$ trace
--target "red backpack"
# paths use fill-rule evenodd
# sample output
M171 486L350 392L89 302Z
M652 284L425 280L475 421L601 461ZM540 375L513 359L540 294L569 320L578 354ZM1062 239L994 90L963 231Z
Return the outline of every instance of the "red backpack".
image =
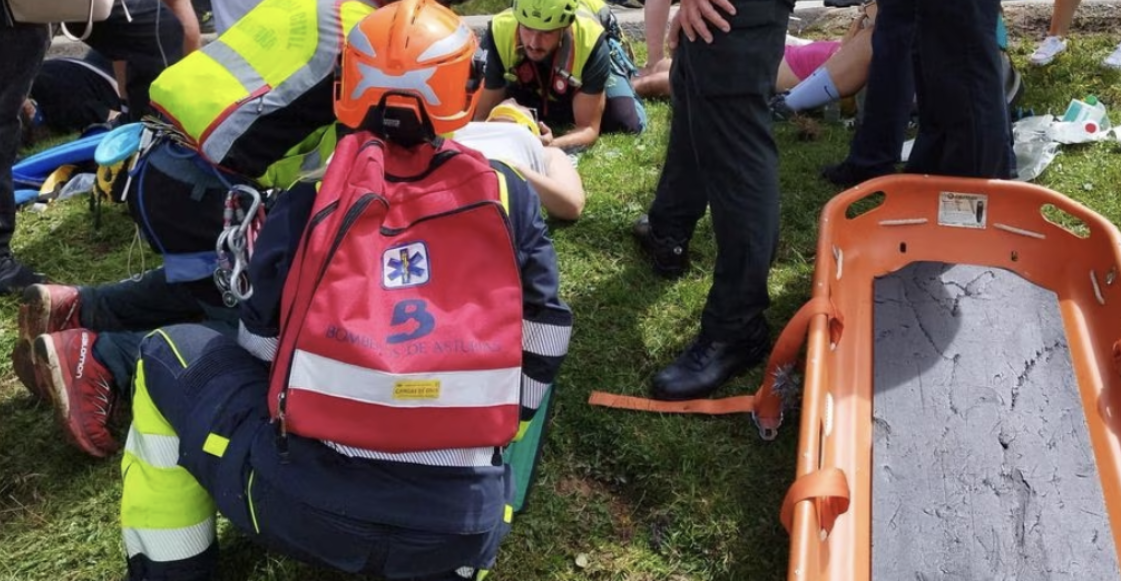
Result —
M480 154L450 141L408 149L387 144L365 131L341 139L326 174L283 289L279 345L270 380L269 410L284 432L387 453L507 445L518 430L522 352L522 295L519 269L505 206L505 182Z

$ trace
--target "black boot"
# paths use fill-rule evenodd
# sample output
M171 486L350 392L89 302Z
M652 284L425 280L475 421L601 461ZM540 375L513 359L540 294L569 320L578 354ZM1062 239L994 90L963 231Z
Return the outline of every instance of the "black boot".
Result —
M875 170L860 167L853 165L847 161L837 164L823 167L820 174L823 179L837 186L844 188L850 188L868 180L895 173L894 168Z
M22 293L25 288L34 284L39 284L45 282L45 276L30 269L17 261L10 255L0 255L0 294L15 294Z
M652 395L655 399L672 401L705 398L734 376L764 361L770 350L769 327L760 316L752 325L754 328L748 339L732 342L714 341L703 334L699 335L673 363L658 373L653 380Z
M688 247L688 241L679 242L668 238L659 237L652 229L647 215L643 214L633 225L633 234L646 254L650 257L653 269L655 273L667 278L677 278L683 275L689 266Z

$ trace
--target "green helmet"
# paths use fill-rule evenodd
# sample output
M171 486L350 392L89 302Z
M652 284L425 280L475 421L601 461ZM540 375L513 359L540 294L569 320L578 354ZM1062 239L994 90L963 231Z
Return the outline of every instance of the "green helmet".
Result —
M550 31L566 27L574 22L577 10L578 0L515 0L513 8L517 22L526 27L537 30Z

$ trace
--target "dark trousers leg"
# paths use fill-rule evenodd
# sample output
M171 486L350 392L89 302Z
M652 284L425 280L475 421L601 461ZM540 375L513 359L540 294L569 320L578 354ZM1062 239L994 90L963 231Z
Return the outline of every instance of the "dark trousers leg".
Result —
M696 136L701 130L695 126L693 117L697 99L691 78L694 72L683 66L680 59L674 58L670 71L672 109L669 139L666 156L653 202L649 210L649 218L652 228L661 236L680 242L688 241L692 236L697 222L704 214L708 204L707 191L694 185L700 173L700 153L695 143ZM683 45L678 47L678 54L684 49Z
M682 240L688 239L706 208L710 206L717 249L713 281L701 320L702 333L718 341L742 340L755 329L748 324L769 306L767 278L777 244L779 224L778 161L766 100L783 50L788 8L777 2L764 2L737 3L738 15L729 34L719 36L711 45L683 40L678 48L671 73L673 118L666 162L650 214L651 225L661 236ZM728 71L729 59L734 59L737 70Z
M147 331L163 325L201 320L207 314L187 285L168 283L163 268L157 268L144 273L139 280L126 280L116 283L80 288L80 321L82 326L97 331Z
M128 20L120 3L115 4L109 20L95 24L91 36L84 42L111 60L118 60L127 62L126 95L129 103L130 121L137 121L147 112L149 104L149 87L162 71L182 58L183 40L182 26L171 10L164 6L162 0L127 0L132 22Z
M267 405L269 367L238 347L234 339L194 325L167 326L142 344L144 381L137 380L137 400L141 416L134 420L133 429L144 438L144 415L153 406L178 438L178 454L173 458L213 500L215 506L238 528L253 539L285 555L351 572L368 572L387 579L417 581L449 581L460 578L451 572L473 559L480 551L493 552L509 528L502 524L492 533L461 535L432 533L368 522L309 506L291 495L290 490L322 486L324 496L332 492L323 472L345 473L347 478L368 479L369 486L399 485L398 481L382 482L370 477L375 472L361 462L351 463L322 444L291 436L293 448L287 471L290 481L270 481L256 470L269 454L275 454L275 427L270 423ZM192 577L160 576L169 568L212 567L214 560L207 555L184 562L154 562L150 559L133 557L134 569L147 571L150 579L187 579ZM127 506L133 501L127 495L122 500ZM346 506L345 498L336 504ZM150 450L136 445L135 450Z
M996 0L918 0L916 44L920 66L918 86L920 131L906 171L913 173L927 173L968 177L1009 178L1011 174L1012 158L1009 137L1010 130L1004 98L1000 57L995 32L1000 3Z
M847 163L872 175L894 172L900 156L915 91L915 83L912 66L912 52L915 22L915 9L912 0L880 0L876 24L872 38L873 55L867 79L863 120L853 139L847 159Z
M237 330L236 309L212 308L204 305L189 285L167 283L162 267L146 272L138 281L128 280L116 283L80 289L80 324L99 333L93 349L95 356L110 372L119 393L127 396L131 385L140 343L151 330L165 325L206 320L211 328L233 335Z
M11 171L21 141L21 128L19 114L22 104L29 92L34 78L44 57L49 41L47 26L22 24L9 28L0 23L0 255L10 254L10 243L15 231L16 209Z

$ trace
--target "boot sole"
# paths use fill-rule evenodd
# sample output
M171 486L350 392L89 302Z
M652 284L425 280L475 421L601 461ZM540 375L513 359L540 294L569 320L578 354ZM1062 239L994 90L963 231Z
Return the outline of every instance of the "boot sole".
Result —
M24 293L20 313L19 327L20 331L20 339L32 343L39 335L50 332L49 325L51 310L50 292L41 287L37 288L33 286L26 289ZM36 323L33 329L32 322Z
M31 341L19 339L13 349L12 355L13 369L19 379L34 399L41 401L50 401L50 396L39 378Z
M21 304L18 311L17 323L19 334L12 356L14 370L18 378L35 398L41 400L50 400L49 388L45 386L37 370L38 365L33 343L38 336L49 331L48 326L51 302L49 293L42 288L33 285L24 290Z
M80 427L82 418L74 415L81 415L77 408L72 408L58 353L48 335L41 335L34 340L34 351L40 375L46 391L50 394L57 419L68 441L73 445L92 456L102 458L108 455L105 451L101 450L85 437Z

